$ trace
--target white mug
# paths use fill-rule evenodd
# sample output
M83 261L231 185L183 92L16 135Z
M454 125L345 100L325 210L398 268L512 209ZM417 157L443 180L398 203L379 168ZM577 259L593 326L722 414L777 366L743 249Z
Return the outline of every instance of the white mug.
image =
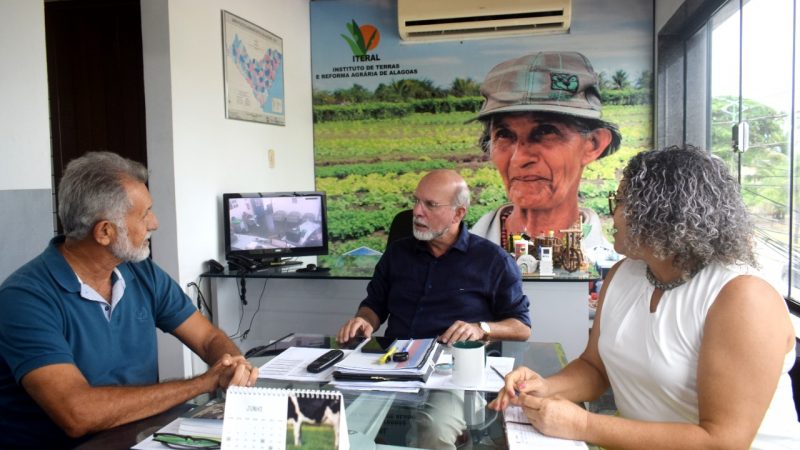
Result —
M452 379L453 383L459 385L467 387L477 387L483 384L486 362L485 343L480 341L462 341L454 343L451 350L453 361L453 370Z

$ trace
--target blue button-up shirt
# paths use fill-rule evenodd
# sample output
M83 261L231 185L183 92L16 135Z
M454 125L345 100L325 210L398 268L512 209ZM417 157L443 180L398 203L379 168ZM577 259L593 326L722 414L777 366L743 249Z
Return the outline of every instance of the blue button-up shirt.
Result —
M426 243L411 237L392 242L380 259L367 289L367 298L361 303L375 312L382 323L388 319L386 336L401 338L429 338L439 336L457 320L473 323L481 321L497 321L514 318L530 327L529 300L523 293L520 272L513 258L495 243L469 233L462 222L457 240L447 252L437 258L431 254Z

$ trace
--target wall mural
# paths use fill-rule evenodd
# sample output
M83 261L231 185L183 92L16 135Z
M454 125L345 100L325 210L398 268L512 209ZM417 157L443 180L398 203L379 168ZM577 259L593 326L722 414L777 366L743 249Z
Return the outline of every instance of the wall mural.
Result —
M525 210L526 194L517 197L502 163L482 151L478 141L484 126L475 119L484 102L480 86L494 66L517 57L541 65L551 77L543 86L549 95L570 95L596 86L602 103L602 121L617 125L622 137L618 150L603 152L578 169L578 205L594 219L583 224L583 236L592 231L606 243L611 222L607 205L607 193L616 189L618 174L630 156L652 146L652 56L653 16L652 3L635 0L573 0L572 23L568 34L424 43L402 43L397 30L396 2L389 0L331 0L311 2L313 101L316 188L327 192L331 257L349 253L383 252L389 227L395 214L412 206L410 196L422 175L433 168L454 168L462 174L472 190L472 204L465 222L473 227L482 216L493 217L498 208L513 201L506 213L515 222L517 213ZM584 77L571 70L553 70L548 58L553 52L558 55L578 52L589 61L576 63L586 71L597 74L589 87ZM561 226L542 224L519 224L533 236L554 230L559 237ZM521 58L538 54L541 58Z

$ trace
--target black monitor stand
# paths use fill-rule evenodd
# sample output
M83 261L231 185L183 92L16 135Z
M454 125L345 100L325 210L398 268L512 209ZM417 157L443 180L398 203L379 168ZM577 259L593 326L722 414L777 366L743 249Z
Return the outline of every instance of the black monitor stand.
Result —
M246 273L255 271L259 271L271 269L276 269L287 266L299 264L303 263L299 261L287 259L283 259L279 257L258 259L254 259L246 256L238 255L227 255L229 269L232 273L236 271Z
M296 260L277 258L270 260L265 260L266 266L271 267L281 267L293 265L297 265L302 264L302 261Z

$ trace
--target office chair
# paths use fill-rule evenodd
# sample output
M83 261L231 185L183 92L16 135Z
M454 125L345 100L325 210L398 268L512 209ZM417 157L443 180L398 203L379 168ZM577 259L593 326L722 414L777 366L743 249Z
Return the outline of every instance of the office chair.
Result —
M387 245L399 239L413 235L413 210L405 210L396 214L390 226L388 234Z
M792 369L789 372L790 378L792 382L793 392L793 397L795 405L796 412L799 420L800 420L800 342L796 347L796 362Z
M300 212L296 211L291 211L287 214L286 218L287 226L291 228L300 224L302 217Z

